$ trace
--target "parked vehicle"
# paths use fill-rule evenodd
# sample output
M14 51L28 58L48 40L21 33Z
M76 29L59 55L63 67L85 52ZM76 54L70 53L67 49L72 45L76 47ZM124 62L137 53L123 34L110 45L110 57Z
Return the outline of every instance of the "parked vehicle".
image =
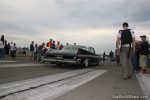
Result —
M87 48L87 47L79 45L67 45L69 46L65 46L62 50L51 50L47 51L47 52L45 56L43 59L44 62L49 62L53 64L61 65L68 64L80 65L85 67L89 67L88 66L93 64L98 65L99 65L100 61L100 56L96 54L95 55L95 51L94 48L90 47Z

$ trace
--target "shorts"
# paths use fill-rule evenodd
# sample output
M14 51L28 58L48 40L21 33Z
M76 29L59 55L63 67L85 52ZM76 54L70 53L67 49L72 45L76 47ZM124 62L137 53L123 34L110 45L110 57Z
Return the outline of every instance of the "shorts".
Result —
M140 58L140 67L145 68L146 68L147 64L147 58L149 58L145 55L141 55Z

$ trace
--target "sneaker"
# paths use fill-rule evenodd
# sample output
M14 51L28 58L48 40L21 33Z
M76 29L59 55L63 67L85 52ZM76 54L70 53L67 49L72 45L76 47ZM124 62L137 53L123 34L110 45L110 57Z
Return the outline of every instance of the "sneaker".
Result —
M146 73L146 70L144 68L143 73Z
M146 73L146 70L141 70L140 73L142 73L142 74Z

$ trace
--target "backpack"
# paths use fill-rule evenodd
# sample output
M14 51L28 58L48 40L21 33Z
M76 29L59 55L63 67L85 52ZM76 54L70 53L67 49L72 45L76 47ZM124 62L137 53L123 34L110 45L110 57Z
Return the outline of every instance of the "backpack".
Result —
M130 46L132 42L133 42L131 30L129 29L125 29L127 30L122 30L121 33L121 44L123 45L130 44Z
M119 31L121 34L121 53L122 51L122 45L124 45L129 44L129 48L128 57L130 57L131 47L131 45L133 41L132 34L130 29L128 29Z

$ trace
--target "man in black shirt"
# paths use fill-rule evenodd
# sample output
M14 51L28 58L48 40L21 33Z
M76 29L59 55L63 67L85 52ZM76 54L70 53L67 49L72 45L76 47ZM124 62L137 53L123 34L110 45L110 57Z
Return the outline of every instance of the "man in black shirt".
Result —
M142 41L140 51L140 65L142 73L145 73L146 71L147 61L149 53L149 44L146 40L146 36L144 35L142 36L140 36Z
M33 59L34 55L34 41L32 41L30 45L31 58Z

